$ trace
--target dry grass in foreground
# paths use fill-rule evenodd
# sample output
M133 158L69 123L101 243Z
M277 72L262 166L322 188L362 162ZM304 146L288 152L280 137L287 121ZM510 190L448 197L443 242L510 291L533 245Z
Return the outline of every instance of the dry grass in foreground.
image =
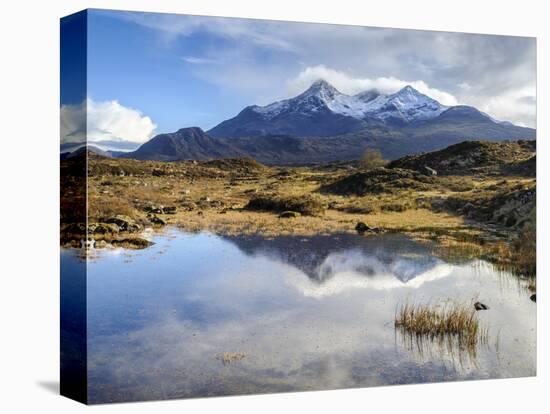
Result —
M480 343L486 343L488 336L488 330L481 327L476 313L472 306L456 303L452 303L444 306L429 305L405 304L401 306L395 317L395 327L406 333L422 338L427 338L431 340L435 340L456 339L460 348L474 349Z

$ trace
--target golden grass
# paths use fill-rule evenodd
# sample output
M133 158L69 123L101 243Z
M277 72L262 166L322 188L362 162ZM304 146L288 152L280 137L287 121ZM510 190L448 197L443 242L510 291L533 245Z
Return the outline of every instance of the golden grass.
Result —
M112 196L104 196L100 197L89 197L89 217L93 220L99 220L118 215L125 215L134 218L136 217L136 210L130 201L125 198Z
M448 261L455 262L463 262L468 260L477 259L485 260L493 264L497 269L510 272L516 275L530 279L529 285L534 287L537 285L535 280L536 272L536 231L533 225L522 232L517 239L509 241L500 240L494 241L484 241L479 235L472 232L464 234L460 237L455 236L451 239L439 240L439 245L433 250L434 254Z
M480 342L487 342L488 334L488 330L481 327L477 314L473 307L458 303L454 303L438 306L429 304L425 305L412 304L406 303L400 307L395 318L395 328L402 330L402 332L422 338L427 338L431 340L436 340L455 339L460 347L471 349L475 348Z
M223 365L230 365L230 364L241 360L245 358L245 354L241 352L224 352L221 357L221 358Z
M466 177L439 177L443 185L424 189L397 188L391 193L371 194L361 197L319 193L320 186L350 173L348 169L325 170L308 167L284 168L248 168L248 163L235 166L227 161L205 162L164 162L93 158L88 161L93 174L88 177L90 221L99 221L103 218L120 214L126 215L146 226L149 222L144 207L151 204L177 207L177 213L164 218L170 223L189 231L208 230L219 234L308 235L346 232L355 233L356 222L363 221L372 227L407 234L419 240L435 240L443 246L448 240L456 244L448 248L448 253L456 258L481 257L494 262L497 257L508 265L517 263L523 268L531 266L529 273L534 273L535 248L524 249L521 242L516 247L493 244L480 245L478 236L483 236L483 228L473 226L461 216L431 209L431 198L443 198L458 193L465 181ZM469 177L467 184L476 190L486 192L486 187L499 183L492 177ZM263 195L271 197L267 203L260 203L261 210L254 211L242 209L253 199ZM282 219L278 217L278 210L296 210L305 214L298 218ZM65 208L64 222L78 222L69 215L71 208ZM201 200L207 198L217 203L210 206L201 206ZM75 194L67 194L61 201L75 199ZM515 185L517 180L508 177L507 185ZM467 244L466 249L459 249L462 242ZM328 207L323 215L318 215L324 207ZM153 174L160 169L164 174ZM126 173L122 176L118 174L122 170ZM200 207L187 208L194 204ZM461 192L462 197L469 196ZM510 253L504 250L510 247Z

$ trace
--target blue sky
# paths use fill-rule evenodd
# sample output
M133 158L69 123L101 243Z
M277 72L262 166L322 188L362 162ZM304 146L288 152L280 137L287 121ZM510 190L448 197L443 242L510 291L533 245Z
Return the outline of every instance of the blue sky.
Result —
M235 115L247 105L264 104L297 95L318 78L324 78L344 93L353 94L373 87L390 94L408 83L446 105L463 104L473 105L497 118L528 126L535 126L536 76L536 42L530 38L374 28L351 26L252 20L164 14L91 10L88 15L88 126L89 140L118 140L143 142L158 133L174 131L182 127L199 126L206 130ZM61 106L71 128L70 115L75 108Z

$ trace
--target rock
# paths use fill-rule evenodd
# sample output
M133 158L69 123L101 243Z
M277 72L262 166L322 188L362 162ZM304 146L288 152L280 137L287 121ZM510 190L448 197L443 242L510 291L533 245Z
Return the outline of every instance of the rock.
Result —
M132 219L130 217L123 215L118 215L109 218L105 220L104 219L104 223L111 223L115 224L119 227L120 231L134 232L140 230L141 227Z
M355 230L360 234L362 234L366 232L371 230L371 228L363 222L358 222L355 227Z
M161 226L165 226L167 224L166 221L156 216L152 215L150 217L149 215L149 220L152 224Z
M163 214L164 210L164 207L162 206L149 205L144 208L144 211L149 213L156 214Z
M531 300L536 303L536 294L532 294L530 297Z
M480 302L475 302L474 305L475 310L477 311L484 310L488 310L489 308L488 306Z
M166 214L176 214L177 209L176 208L175 206L170 206L168 207L164 207L163 209L163 213Z
M296 218L301 216L302 215L298 212L292 211L285 211L281 213L280 213L278 217L281 218Z
M111 244L116 247L120 247L136 249L142 249L150 246L154 244L154 243L145 239L134 237L130 238L120 239L111 240Z
M114 223L93 223L88 225L88 232L91 234L109 234L118 233L120 229L118 225Z
M159 169L153 169L152 174L152 175L157 177L164 176L165 174L163 170Z

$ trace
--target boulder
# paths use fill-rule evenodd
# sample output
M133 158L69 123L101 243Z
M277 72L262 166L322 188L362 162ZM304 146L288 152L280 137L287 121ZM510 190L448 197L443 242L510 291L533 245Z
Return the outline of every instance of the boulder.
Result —
M164 226L167 224L166 221L156 216L152 215L148 217L150 222L155 225Z
M355 227L355 230L360 234L362 234L366 232L371 230L371 229L368 225L363 222L358 222Z
M125 215L117 215L107 219L102 222L107 223L112 223L118 226L120 231L134 232L139 231L141 227L134 220L129 217Z
M474 305L475 310L477 311L484 310L488 310L489 308L488 306L480 302L475 302Z
M136 238L132 237L132 238L119 239L111 240L111 244L116 247L120 247L136 249L142 249L150 246L154 244L154 243L145 239L141 238Z
M149 205L144 208L144 211L149 213L156 214L163 214L164 208L165 207L161 206Z
M118 225L114 223L92 223L88 225L88 233L93 234L109 234L118 233L120 229Z
M163 213L166 214L176 214L177 208L174 206L168 206L163 208Z

